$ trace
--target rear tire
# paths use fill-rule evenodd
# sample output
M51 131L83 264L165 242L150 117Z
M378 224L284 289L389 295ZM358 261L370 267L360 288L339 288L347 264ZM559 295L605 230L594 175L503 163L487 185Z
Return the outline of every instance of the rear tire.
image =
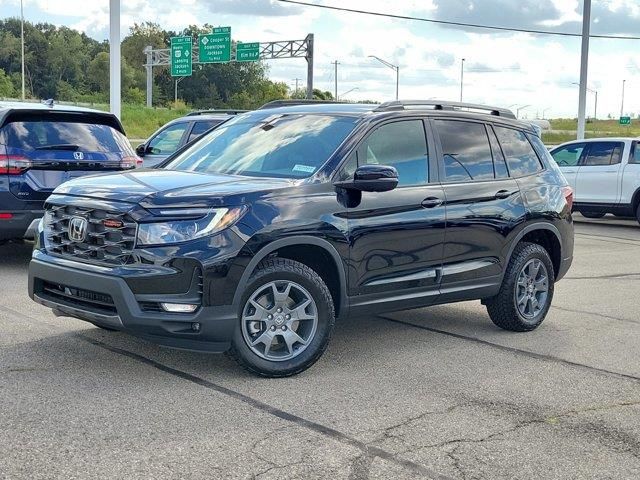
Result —
M640 203L637 207L636 214L636 219L640 224Z
M325 351L333 331L335 320L333 300L326 284L316 272L300 262L282 258L273 258L261 262L245 287L240 304L239 319L228 354L250 373L266 377L284 377L298 374L313 365Z
M597 219L602 218L607 214L605 213L600 212L584 211L580 211L581 215L587 218L593 219Z
M539 326L546 317L553 298L555 275L552 262L548 253L541 245L530 243L520 243L516 247L508 264L499 293L495 296L484 301L489 315L494 324L506 330L522 332L533 330Z

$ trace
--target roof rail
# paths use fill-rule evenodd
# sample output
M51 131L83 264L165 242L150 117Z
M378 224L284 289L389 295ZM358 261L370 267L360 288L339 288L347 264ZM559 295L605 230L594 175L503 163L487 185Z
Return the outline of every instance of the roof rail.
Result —
M209 114L215 114L219 113L220 114L235 115L249 111L247 110L224 109L210 109L208 110L201 110L190 112L185 116L195 116Z
M284 99L282 100L275 100L267 103L258 108L258 110L276 108L281 107L301 105L316 104L342 104L346 102L338 102L331 100L302 99Z
M474 113L481 113L508 118L517 119L512 111L506 108L459 102L432 100L408 100L404 101L391 101L383 103L377 107L374 111L382 111L405 110L413 108L430 107L434 110L457 110L468 111Z

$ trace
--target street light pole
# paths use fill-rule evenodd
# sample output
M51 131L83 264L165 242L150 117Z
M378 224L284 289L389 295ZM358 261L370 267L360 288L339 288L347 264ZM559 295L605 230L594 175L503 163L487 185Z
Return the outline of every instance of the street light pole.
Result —
M621 117L625 114L623 113L624 107L624 101L625 87L626 79L622 81L622 97L621 104L620 117Z
M343 98L349 93L353 91L359 90L359 87L355 87L340 94L336 99L336 101L342 98Z
M589 88L590 87L585 87L586 91L593 93L595 97L594 110L594 120L597 119L597 108L598 98L598 94L597 90ZM572 85L575 85L580 86L580 84L576 82L572 82Z
M120 119L121 116L121 54L120 31L120 9L121 7L120 0L109 0L109 7L110 17L109 40L110 74L110 112Z
M578 115L578 122L577 139L581 140L585 138L585 124L586 102L586 88L588 72L588 61L589 41L591 6L591 0L584 0L583 5L583 16L581 54L580 77Z
M21 97L24 102L25 99L25 52L24 29L24 21L23 4L23 0L21 0L20 4L21 16Z
M550 110L551 107L546 107L548 108L543 109L542 114L542 119L545 119L545 112L549 110Z
M460 102L464 101L463 100L463 84L464 70L464 66L465 58L462 58L461 62L461 66L460 85Z
M369 55L368 57L370 58L374 58L375 59L384 65L392 69L396 72L396 100L400 99L399 98L399 66L391 63L378 57L373 55Z
M532 105L523 105L525 106L518 107L516 111L516 118L519 118L519 113L520 111L525 109L531 106Z

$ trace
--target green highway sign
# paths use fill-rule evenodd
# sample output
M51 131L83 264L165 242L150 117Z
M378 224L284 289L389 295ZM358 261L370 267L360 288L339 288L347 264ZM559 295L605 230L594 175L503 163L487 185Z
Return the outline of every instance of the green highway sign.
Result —
M258 42L250 43L242 43L238 42L236 46L236 62L242 62L255 61L259 60L260 49L260 45Z
M200 35L199 40L199 61L202 63L214 63L229 62L231 59L231 27L215 27L211 34Z
M631 117L627 116L621 116L619 119L619 124L622 125L630 125L631 123Z
M171 44L170 55L171 57L171 76L177 77L188 76L192 75L192 37L171 37Z

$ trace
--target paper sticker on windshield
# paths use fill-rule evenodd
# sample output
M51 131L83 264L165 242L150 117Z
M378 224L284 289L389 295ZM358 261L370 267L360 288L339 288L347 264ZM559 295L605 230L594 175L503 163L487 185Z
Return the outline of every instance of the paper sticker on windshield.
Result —
M315 171L315 167L306 165L297 164L293 167L293 171L296 171L308 173L312 173Z

